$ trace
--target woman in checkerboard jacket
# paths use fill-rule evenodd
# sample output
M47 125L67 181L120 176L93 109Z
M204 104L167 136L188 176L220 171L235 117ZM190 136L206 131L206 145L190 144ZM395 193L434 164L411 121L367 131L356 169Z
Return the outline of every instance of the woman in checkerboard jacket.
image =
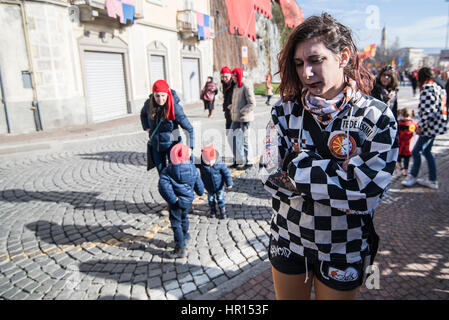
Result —
M398 155L397 123L390 108L378 100L368 96L373 87L374 77L363 67L349 29L336 21L328 14L310 17L292 31L279 56L279 67L281 78L280 90L282 99L273 106L271 119L277 131L280 171L291 185L277 184L268 178L263 185L272 195L272 206L274 210L271 222L269 253L275 290L277 299L310 299L312 284L314 284L316 299L354 299L363 281L366 269L377 249L376 238L372 220L374 210L380 202L390 183Z
M444 134L447 129L446 91L433 80L433 74L431 68L425 67L418 71L418 80L420 87L420 101L418 109L418 115L419 119L417 133L419 137L412 151L413 161L413 165L409 175L402 183L405 187L411 187L417 183L423 186L433 189L438 189L438 185L435 159L431 151L435 137L440 134ZM417 178L421 163L421 154L426 158L428 166L428 179Z

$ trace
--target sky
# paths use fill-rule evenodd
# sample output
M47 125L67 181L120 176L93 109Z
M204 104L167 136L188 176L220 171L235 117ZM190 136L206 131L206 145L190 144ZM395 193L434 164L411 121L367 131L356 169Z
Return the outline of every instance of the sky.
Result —
M381 31L384 26L387 30L387 39L388 45L393 44L398 37L400 47L426 48L427 53L439 53L439 49L444 49L446 44L446 32L448 20L449 3L445 0L296 0L303 12L305 18L312 15L320 14L324 11L329 13L339 22L351 28L355 36L355 40L359 48L372 43L379 45L381 40Z

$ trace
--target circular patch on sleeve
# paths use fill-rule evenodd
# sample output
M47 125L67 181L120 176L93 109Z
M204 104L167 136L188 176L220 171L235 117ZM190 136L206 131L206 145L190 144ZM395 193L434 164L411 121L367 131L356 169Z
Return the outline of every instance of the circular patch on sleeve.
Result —
M333 156L340 159L346 159L349 151L349 157L354 153L356 149L356 145L355 141L351 136L347 137L346 133L341 133L335 132L337 133L332 134L329 139L328 146Z

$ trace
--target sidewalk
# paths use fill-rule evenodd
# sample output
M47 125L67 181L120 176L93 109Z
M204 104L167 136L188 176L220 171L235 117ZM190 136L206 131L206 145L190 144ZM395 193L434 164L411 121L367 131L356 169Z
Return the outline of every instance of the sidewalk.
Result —
M61 129L53 129L22 134L0 134L0 155L41 150L49 150L70 142L78 142L83 140L96 139L103 137L117 136L131 134L139 134L143 133L140 120L140 111L136 114L130 114L124 117L99 123L92 123L84 125L73 126ZM193 112L203 107L202 103L184 105L183 108L186 113Z

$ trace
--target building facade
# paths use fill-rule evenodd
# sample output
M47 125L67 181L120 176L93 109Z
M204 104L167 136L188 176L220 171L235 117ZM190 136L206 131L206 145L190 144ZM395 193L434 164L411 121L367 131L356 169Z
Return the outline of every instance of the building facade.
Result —
M2 32L0 36L0 66L2 90L2 104L0 112L0 133L25 133L37 130L47 130L110 120L138 113L151 91L153 83L159 79L165 79L181 98L183 104L199 102L199 92L207 77L213 73L213 52L212 39L198 39L197 12L210 15L210 0L112 0L60 1L54 0L8 1L0 0L0 25ZM114 16L114 10L121 13ZM214 33L212 20L212 38ZM123 4L123 8L116 7Z
M415 48L404 48L400 49L400 56L403 60L403 64L407 69L414 70L421 68L423 65L423 60L425 56L424 51L423 49Z

